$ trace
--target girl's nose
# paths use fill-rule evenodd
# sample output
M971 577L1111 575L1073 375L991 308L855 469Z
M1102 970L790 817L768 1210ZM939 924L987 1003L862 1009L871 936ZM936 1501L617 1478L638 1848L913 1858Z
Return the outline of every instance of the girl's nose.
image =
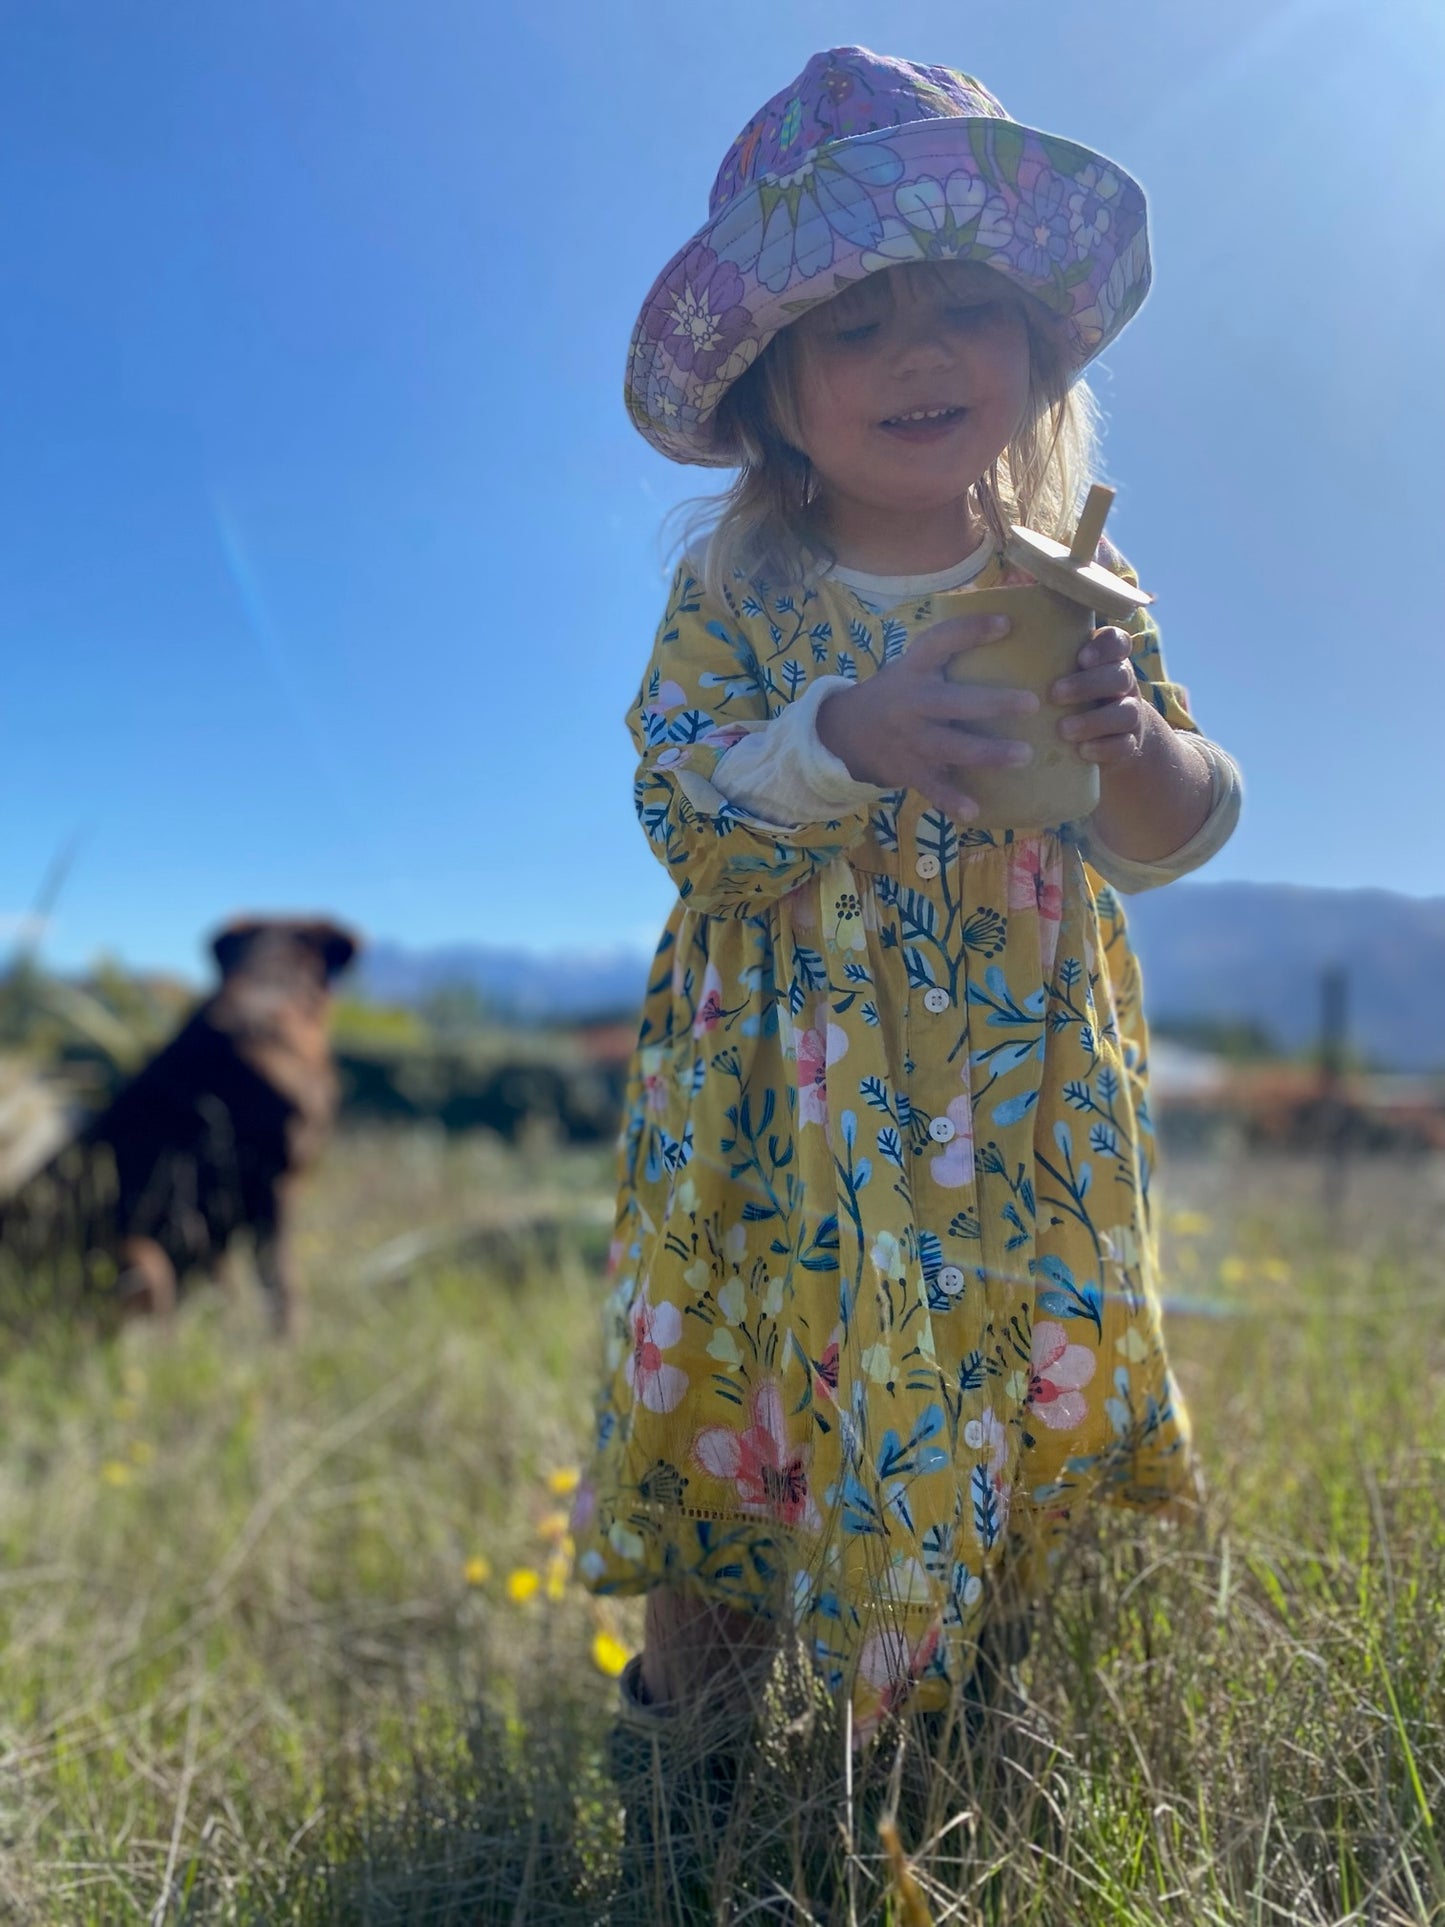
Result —
M950 366L953 360L953 348L941 317L932 313L916 311L912 314L901 317L893 359L896 371L908 373Z

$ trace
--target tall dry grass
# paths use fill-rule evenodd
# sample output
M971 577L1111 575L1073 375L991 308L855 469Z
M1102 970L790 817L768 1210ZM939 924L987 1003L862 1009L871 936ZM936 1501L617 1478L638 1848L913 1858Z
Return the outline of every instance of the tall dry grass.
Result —
M300 1253L312 1314L298 1344L275 1348L250 1295L200 1297L169 1330L133 1328L107 1348L53 1330L0 1364L0 1918L21 1922L573 1923L669 1917L656 1871L627 1860L604 1752L617 1660L637 1636L635 1609L603 1610L561 1580L558 1510L584 1440L596 1342L606 1159L443 1145L423 1135L343 1141L306 1199ZM1445 1922L1445 1183L1434 1166L1357 1168L1326 1205L1319 1171L1274 1164L1170 1172L1173 1351L1194 1411L1212 1494L1202 1536L1115 1518L1073 1552L1021 1676L1027 1703L941 1767L881 1746L852 1772L837 1714L784 1667L772 1684L774 1718L709 1871L706 1918L740 1921L985 1921L1010 1926ZM908 1864L890 1863L877 1828L896 1809Z

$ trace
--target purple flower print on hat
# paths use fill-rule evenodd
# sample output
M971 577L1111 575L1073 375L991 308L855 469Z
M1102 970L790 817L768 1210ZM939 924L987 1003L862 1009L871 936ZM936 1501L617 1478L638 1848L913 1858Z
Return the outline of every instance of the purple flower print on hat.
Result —
M1003 251L1014 231L1004 201L976 176L958 170L941 181L927 175L899 186L893 199L898 216L885 217L880 242L861 258L867 271L919 260L977 259L980 251Z
M713 232L719 252L748 272L754 272L763 287L776 294L793 281L823 273L833 264L838 241L853 250L881 239L882 223L872 191L899 179L903 170L900 158L884 148L841 148L799 151L793 169L759 179L757 195L739 204L737 220L721 219Z
M1119 193L1119 181L1110 169L1091 167L1084 169L1068 197L1069 227L1076 252L1082 258L1102 246L1111 221L1111 205Z
M743 277L735 263L720 260L715 250L703 243L675 262L661 284L665 297L649 311L648 335L665 348L676 369L691 374L700 382L707 382L753 327L751 314L743 299Z
M1039 181L1032 193L1021 199L1014 217L1014 231L1020 245L1012 257L1022 274L1042 280L1047 279L1054 263L1063 264L1072 254L1068 213L1065 203L1065 184L1057 178Z

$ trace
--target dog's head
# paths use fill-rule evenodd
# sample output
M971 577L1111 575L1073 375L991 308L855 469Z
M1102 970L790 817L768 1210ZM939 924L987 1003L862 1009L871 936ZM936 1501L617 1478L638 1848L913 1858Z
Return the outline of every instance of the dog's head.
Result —
M329 919L245 917L228 922L212 939L211 947L224 981L239 972L271 975L301 973L327 986L348 966L360 946L359 936Z

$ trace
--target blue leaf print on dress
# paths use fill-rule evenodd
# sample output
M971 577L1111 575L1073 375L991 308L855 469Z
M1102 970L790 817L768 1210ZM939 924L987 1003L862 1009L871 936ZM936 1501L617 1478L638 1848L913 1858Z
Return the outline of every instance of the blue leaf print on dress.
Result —
M929 897L909 887L901 890L899 898L900 926L906 940L935 940L937 930L935 905Z
M913 988L931 988L936 982L931 964L921 951L911 945L904 948L904 958L909 986Z
M842 1513L844 1530L853 1534L881 1534L886 1530L881 1516L871 1497L855 1473L849 1471L843 1480Z
M1049 1255L1030 1262L1031 1271L1048 1279L1051 1288L1038 1293L1036 1302L1040 1308L1057 1317L1086 1319L1102 1334L1102 1293L1100 1287L1091 1281L1079 1286L1070 1267L1057 1257Z
M975 1465L970 1477L970 1489L973 1505L974 1526L981 1544L985 1550L993 1546L999 1536L1001 1525L997 1492L987 1467L983 1465Z
M1033 1108L1038 1099L1038 1091L1032 1090L1007 1099L995 1106L991 1114L993 1122L1000 1127L1006 1127L1019 1121Z

